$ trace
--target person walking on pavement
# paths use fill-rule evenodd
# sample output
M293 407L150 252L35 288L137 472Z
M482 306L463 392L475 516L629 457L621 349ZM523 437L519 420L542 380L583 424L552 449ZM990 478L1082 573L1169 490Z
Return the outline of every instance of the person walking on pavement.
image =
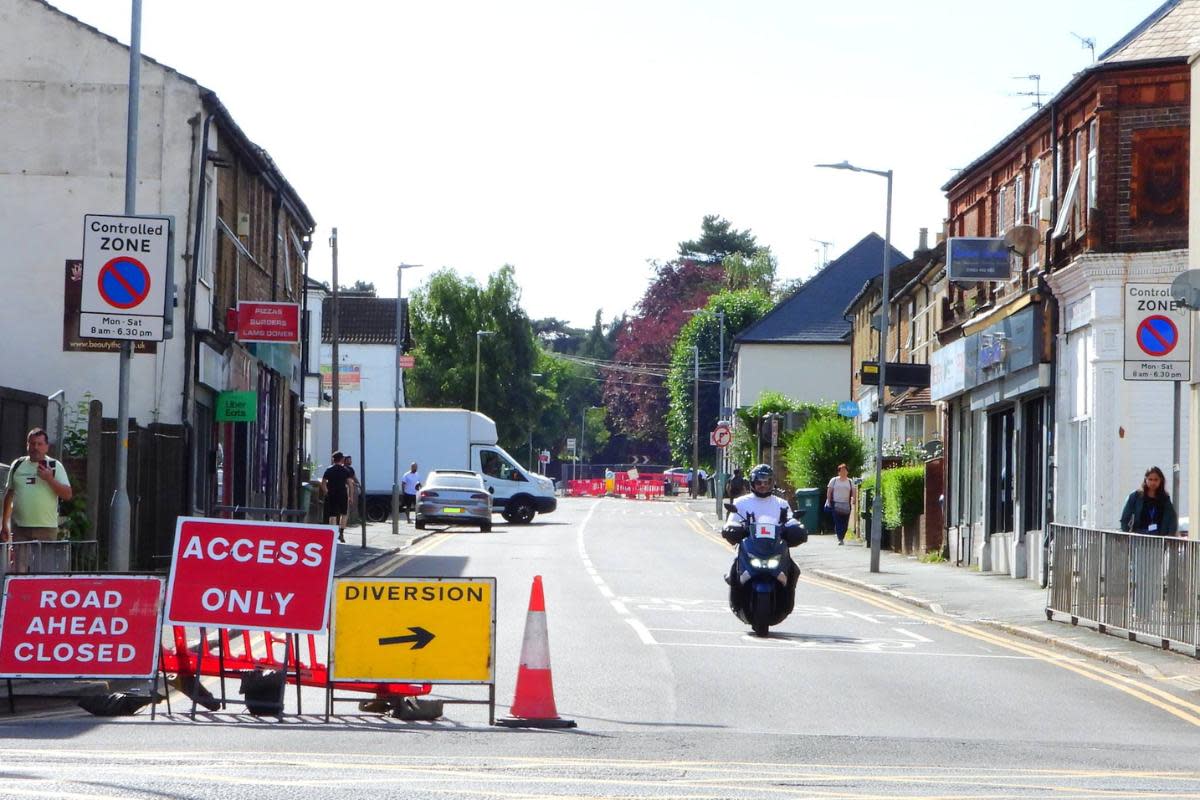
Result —
M726 496L734 501L749 491L749 484L745 478L743 472L743 468L735 468L733 475L730 479L726 487Z
M1121 513L1119 530L1137 533L1164 536L1178 536L1178 523L1177 514L1165 486L1165 476L1159 467L1153 465L1145 472L1142 487L1130 494Z
M848 467L845 463L837 465L838 474L831 478L827 486L826 510L832 512L835 533L839 546L844 545L844 541L855 499L856 492L854 484L848 477Z
M708 472L701 466L697 471L697 484L696 489L697 497L702 497L707 496L708 482Z
M324 473L320 482L321 494L325 497L324 518L327 523L337 524L339 530L339 542L345 542L344 533L349 499L354 481L352 473L344 464L344 455L340 450L332 454L332 464Z
M418 472L418 463L412 462L408 473L403 476L401 481L403 494L402 510L404 511L406 522L411 522L411 513L415 506L416 496L422 484Z
M49 445L47 432L41 427L30 430L27 436L27 455L17 459L11 465L4 494L0 527L0 539L6 542L52 542L58 540L58 501L72 499L73 492L67 472L62 463L48 457ZM20 548L16 568L18 572L27 572L29 567L28 548Z
M356 473L352 461L352 456L346 455L343 461L343 465L349 470L350 476L352 482L349 486L348 507L348 521L351 517L350 511L353 510L355 516L359 514L358 502L361 494L358 490L360 488Z

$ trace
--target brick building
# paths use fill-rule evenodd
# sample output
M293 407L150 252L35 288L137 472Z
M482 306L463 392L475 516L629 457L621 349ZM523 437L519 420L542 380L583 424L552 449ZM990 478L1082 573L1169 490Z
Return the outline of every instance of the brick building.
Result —
M946 514L951 551L956 560L1021 577L1039 573L1042 535L1049 520L1114 528L1125 496L1140 484L1143 470L1155 463L1172 475L1172 384L1123 379L1123 294L1125 283L1167 283L1187 266L1187 184L1190 92L1188 62L1200 24L1200 1L1176 0L1160 7L1020 126L947 183L949 236L1002 236L1016 225L1033 225L1041 242L1027 257L1014 256L1009 280L946 285L932 397L945 403L948 462ZM1188 515L1186 500L1176 496L1182 518ZM1186 408L1179 424L1188 431Z

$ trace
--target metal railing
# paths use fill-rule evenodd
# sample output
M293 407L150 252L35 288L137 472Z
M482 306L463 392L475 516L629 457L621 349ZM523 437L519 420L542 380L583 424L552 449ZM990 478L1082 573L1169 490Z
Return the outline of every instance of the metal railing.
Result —
M291 509L284 507L278 508L229 505L215 505L213 509L213 515L233 519L257 519L267 521L303 521L308 509Z
M60 540L56 541L29 541L0 543L0 574L49 573L83 573L101 571L99 542L95 540Z
M1180 538L1144 535L1055 524L1051 526L1050 579L1046 612L1049 619L1056 613L1069 615L1073 624L1082 621L1094 623L1102 633L1113 627L1125 632L1130 640L1147 639L1167 649L1174 643L1191 647L1196 658L1200 653L1200 542Z

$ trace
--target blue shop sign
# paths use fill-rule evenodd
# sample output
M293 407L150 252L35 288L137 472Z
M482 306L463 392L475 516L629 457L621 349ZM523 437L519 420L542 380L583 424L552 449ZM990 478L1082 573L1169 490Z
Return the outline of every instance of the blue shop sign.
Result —
M1011 263L1009 249L1002 238L980 237L953 237L947 240L946 261L949 279L953 281L994 281L1009 280L1011 272Z

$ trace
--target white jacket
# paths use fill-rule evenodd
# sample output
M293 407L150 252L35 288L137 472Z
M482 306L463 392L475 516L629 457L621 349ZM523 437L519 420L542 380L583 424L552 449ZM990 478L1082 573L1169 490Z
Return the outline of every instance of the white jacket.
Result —
M779 523L781 509L787 510L788 525L799 525L797 521L792 518L790 508L785 500L777 496L760 497L752 493L748 493L736 499L733 504L740 518L730 513L728 521L736 524L744 522L748 513L752 513L757 522L770 523Z

